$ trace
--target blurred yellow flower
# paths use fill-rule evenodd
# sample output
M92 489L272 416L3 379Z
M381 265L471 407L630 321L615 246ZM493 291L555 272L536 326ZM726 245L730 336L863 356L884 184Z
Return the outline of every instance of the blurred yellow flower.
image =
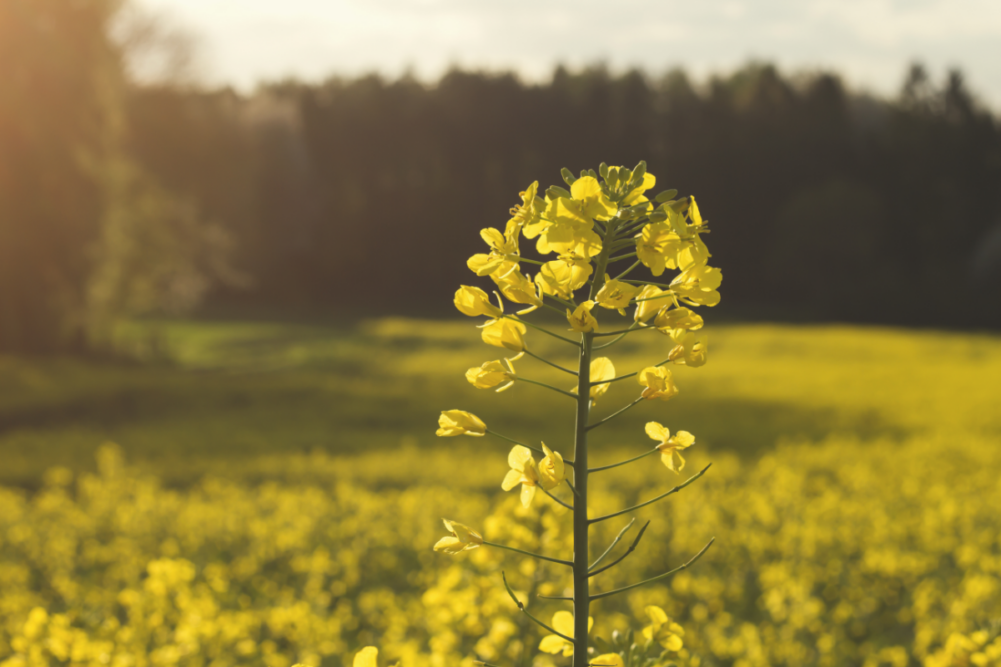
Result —
M378 649L373 646L369 646L360 650L355 656L353 662L353 667L377 667L377 661Z
M565 656L571 656L574 652L573 644L556 634L551 634L542 638L539 647L541 651L552 654L561 653ZM567 611L559 611L553 614L551 626L554 630L567 637L574 638L574 619L573 614ZM593 617L588 617L588 631L593 627Z
M439 428L435 434L442 437L458 436L464 434L477 437L485 435L487 427L483 421L471 413L460 410L448 410L442 412L439 418Z
M678 473L685 467L685 461L679 452L695 444L695 437L687 431L680 431L672 438L668 429L657 422L648 422L645 427L646 434L652 439L660 443L655 447L662 453L661 460L668 469Z
M540 462L538 466L538 471L539 485L546 490L551 490L563 482L566 476L566 471L564 462L562 457L558 452L554 452L542 442L542 447L545 453L545 457Z
M505 358L503 363L499 360L484 362L481 366L468 369L465 375L468 382L477 388L486 389L497 387L502 384L497 390L499 392L503 391L513 385L516 377L512 362L519 357L513 359Z
M528 329L523 323L507 318L493 320L483 327L481 335L483 342L494 346L501 347L517 352L522 352L525 348L524 335Z
M462 551L474 549L483 544L483 540L482 536L460 523L443 519L443 523L451 535L440 539L434 546L434 550L454 555Z
M660 607L651 605L644 608L652 623L643 629L644 636L651 641L655 641L669 651L679 651L683 646L684 630L680 625L672 621Z
M661 366L659 367L649 367L641 371L638 376L638 383L646 388L642 392L643 397L649 399L658 398L665 401L676 395L678 390L674 383L672 374L670 370Z
M503 310L491 304L489 300L489 296L481 289L476 287L463 285L455 294L454 303L458 310L469 317L483 315L495 318L500 318L503 314Z
M567 318L572 330L583 333L594 332L598 327L598 322L591 312L595 304L594 300L583 301L574 311L567 309Z
M590 379L592 386L589 393L593 403L599 397L607 393L610 384L604 381L610 380L615 377L615 369L613 364L609 358L605 357L599 357L591 361L590 368ZM577 393L577 388L575 385L571 390L573 393ZM593 385L596 381L603 384Z
M531 505L539 480L539 475L530 449L517 444L509 453L508 461L510 468L502 483L502 489L508 492L519 484L522 484L521 497L522 505L527 508Z
M620 655L616 653L612 653L608 654L603 654L593 658L589 661L589 665L596 667L624 667L624 663Z

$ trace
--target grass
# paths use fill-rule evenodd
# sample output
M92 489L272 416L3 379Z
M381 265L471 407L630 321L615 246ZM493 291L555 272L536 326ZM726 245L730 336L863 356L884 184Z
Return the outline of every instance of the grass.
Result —
M258 466L263 476L276 460L322 451L343 456L410 447L443 449L491 446L481 442L442 440L433 435L438 411L451 408L470 409L501 433L566 449L573 404L567 397L523 383L500 395L470 387L463 378L464 369L501 356L503 351L480 343L473 322L379 319L343 327L244 322L165 322L130 325L121 331L120 345L135 361L118 362L0 357L0 483L34 486L50 465L91 470L95 448L108 439L121 445L128 460L173 484L186 484L208 472L223 474L238 460L244 470ZM855 327L735 325L710 328L710 363L702 369L675 368L680 395L668 403L643 404L596 432L598 462L648 447L641 426L650 419L697 434L702 451L726 450L751 458L783 441L820 441L831 434L899 441L915 433L1001 435L1001 340L997 336ZM620 375L665 358L668 341L655 331L640 331L609 351ZM571 377L527 357L515 365L522 375L569 389ZM537 334L531 338L534 351L569 366L574 362L573 347ZM616 383L597 407L598 418L635 397L637 387L632 379Z

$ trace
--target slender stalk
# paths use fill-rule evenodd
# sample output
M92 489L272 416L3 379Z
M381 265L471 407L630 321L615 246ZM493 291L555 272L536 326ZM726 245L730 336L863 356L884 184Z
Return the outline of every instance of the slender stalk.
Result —
M603 567L592 571L588 575L592 577L615 566L623 560L635 550L650 522L648 520L641 528L637 536L626 552L614 561Z
M606 515L590 520L590 523L596 523L634 511L658 501L683 489L705 474L712 464L710 463L698 473L691 477L683 483L660 495L652 499L631 507Z
M541 306L548 309L565 317L565 312L543 301Z
M636 322L627 329L608 332L596 333L595 336L598 337L603 337L619 335L624 335L629 333L640 329L641 325ZM653 329L653 327L641 327L644 328L648 328Z
M642 263L638 259L637 261L617 276L616 276L615 280L621 280L632 271L638 267Z
M609 347L615 344L631 332L639 330L641 328L639 323L634 323L629 329L625 330L619 335L612 340L599 346L595 346L594 349L597 350Z
M610 553L623 537L632 527L636 520L634 517L626 526L622 528L616 537L605 551L589 566L589 570L595 568Z
M609 421L619 415L630 409L645 399L641 396L635 400L616 412L591 425L587 426L588 430L595 428Z
M540 489L548 496L554 501L566 508L573 511L573 506L565 502L551 493L542 487L540 485L538 488Z
M626 254L617 256L609 259L609 263L612 263L633 257L637 256L636 252Z
M491 546L530 556L534 558L555 563L569 566L573 566L572 562L565 560L553 558L515 548L483 540L483 545Z
M574 642L573 638L564 635L548 625L536 618L530 613L526 609L524 604L517 598L507 582L505 573L502 570L502 577L506 590L521 611L537 624L552 633L570 642Z
M646 452L635 457L616 463L604 466L594 468L590 468L588 472L591 473L612 469L644 458L659 451L656 447Z
M532 357L544 363L564 372L572 375L577 376L578 374L577 372L563 367L548 360L526 349L524 351L527 355Z
M611 596L665 578L690 567L693 564L706 552L713 543L716 538L712 538L705 546L705 547L686 563L673 570L640 582L611 591L594 595L591 599L595 600Z
M515 376L516 381L525 382L544 387L577 400L578 396L572 393L541 382L528 379L520 376Z

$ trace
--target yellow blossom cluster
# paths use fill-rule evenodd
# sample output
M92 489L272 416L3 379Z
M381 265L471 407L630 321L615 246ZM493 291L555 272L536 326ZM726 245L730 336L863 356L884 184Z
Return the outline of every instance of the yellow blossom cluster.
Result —
M314 457L307 482L298 467L275 480L261 482L256 467L177 490L126 467L114 448L104 448L96 475L53 470L39 491L0 488L0 663L7 667L38 665L329 665L348 667L362 647L378 645L380 664L407 667L472 666L475 657L494 664L549 663L537 648L547 632L525 621L497 582L497 569L504 568L515 590L547 623L562 606L537 599L566 592L556 576L563 568L487 547L467 551L463 559L436 558L427 546L442 535L439 517L459 506L487 539L534 552L555 553L572 543L565 510L547 497L527 510L517 498L483 487L493 474L503 474L502 461L471 478L466 471L479 460L468 455L436 457L422 450L397 455L399 466L434 465L444 477L404 485L387 469L380 478L367 462ZM611 641L612 631L632 626L641 645L655 605L670 621L650 630L652 637L678 635L684 646L671 657L679 665L721 664L997 667L1000 647L995 619L1001 618L1001 547L996 508L1001 506L1001 454L993 437L964 434L962 438L921 436L904 443L842 439L779 448L755 463L715 454L714 474L688 489L690 502L645 508L639 520L661 516L668 525L649 537L663 547L630 555L634 571L654 575L670 555L688 554L714 530L728 546L668 582L595 603L593 635ZM650 496L660 485L659 464L603 477L598 513ZM608 587L628 582L626 575L610 569Z

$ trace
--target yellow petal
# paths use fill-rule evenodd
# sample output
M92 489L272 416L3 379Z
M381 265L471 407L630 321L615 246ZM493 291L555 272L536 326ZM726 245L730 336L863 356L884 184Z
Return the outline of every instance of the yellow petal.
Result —
M553 615L552 622L552 627L558 632L568 637L574 637L574 618L572 613L567 611L558 611Z
M547 635L540 641L539 649L544 652L552 654L557 654L562 651L566 642L560 637L556 635Z
M520 482L522 477L521 472L512 469L508 471L502 483L502 490L509 491L516 487Z
M615 653L610 654L603 654L591 659L589 664L595 667L624 667L623 661L620 655Z
M368 646L359 651L354 658L353 667L377 667L377 661L378 649L372 646Z
M508 463L512 470L523 472L525 468L526 463L533 458L531 450L521 445L516 445L509 451Z
M658 606L648 605L643 609L656 627L669 622L669 618L664 610Z
M521 503L526 508L530 507L537 488L534 484L523 484L521 492Z
M651 439L663 442L669 439L670 435L670 431L659 423L657 422L648 422L645 426L645 432Z

